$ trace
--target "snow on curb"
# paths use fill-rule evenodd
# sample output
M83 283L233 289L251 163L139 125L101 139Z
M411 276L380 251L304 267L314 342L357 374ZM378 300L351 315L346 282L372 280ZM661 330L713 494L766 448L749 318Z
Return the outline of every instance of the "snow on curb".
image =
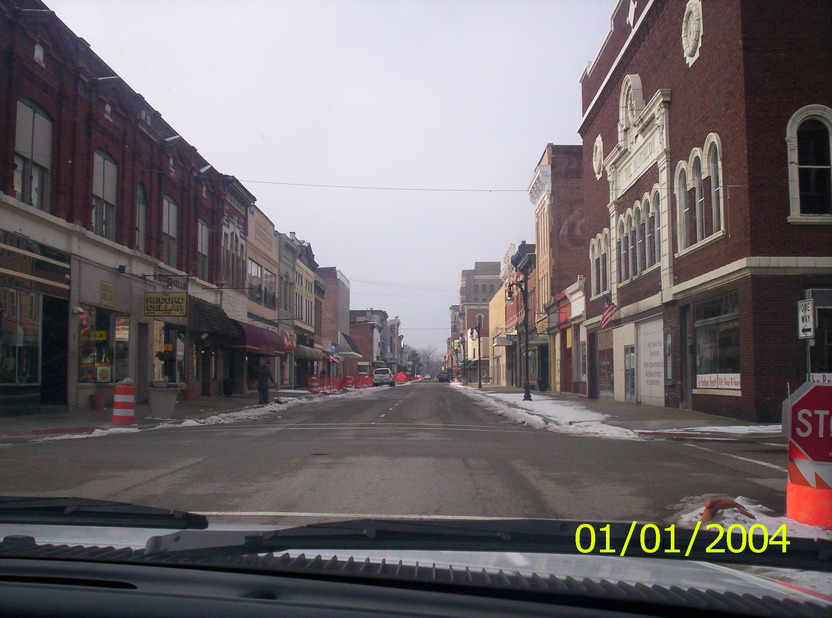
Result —
M677 510L676 514L665 520L682 528L694 529L702 514L705 503L712 498L726 497L736 501L754 515L754 519L748 518L735 509L720 510L711 521L702 524L702 530L707 530L707 524L719 524L726 530L731 526L736 524L755 534L764 534L760 528L751 528L757 524L764 526L770 538L785 525L786 539L803 538L826 540L832 540L832 530L827 530L821 527L804 524L784 516L776 517L771 515L772 510L746 497L741 496L735 497L724 494L705 494L707 495L685 497L678 503L666 508ZM774 580L795 585L827 596L832 589L832 573L788 568L768 567L762 559L760 565L732 565L737 569Z
M335 397L341 398L346 397L365 397L372 393L382 392L370 388L304 398L285 399L282 404L272 403L264 406L260 405L249 406L233 411L218 414L202 418L187 418L181 421L177 419L161 422L157 425L143 429L138 427L117 427L105 429L97 429L90 433L47 436L33 441L39 442L102 437L110 435L125 433L133 433L143 431L227 424L270 417L277 413L296 406L319 402L331 399Z
M531 401L523 401L523 395L519 393L502 393L486 392L464 388L462 392L470 397L478 400L488 408L500 414L524 423L529 426L557 432L611 439L636 440L643 440L636 432L625 428L609 425L603 422L609 416L588 409L579 403L553 399L545 396L539 396Z
M759 435L782 434L782 424L777 424L747 425L707 426L690 427L675 429L643 430L639 433L647 434L652 433L668 434L666 433L691 433L695 434L700 433L707 434L720 433L734 435Z
M676 514L666 521L674 523L681 527L693 529L701 517L705 503L712 498L730 498L743 506L754 515L755 519L750 519L735 509L728 509L720 511L709 523L721 524L725 529L734 524L739 524L747 529L754 524L762 524L771 536L785 524L788 537L799 537L832 540L832 530L827 530L819 526L813 526L801 523L784 516L776 517L771 515L772 509L762 505L749 498L741 496L735 497L724 494L706 494L701 496L684 497L678 504L671 505L666 508L677 510Z

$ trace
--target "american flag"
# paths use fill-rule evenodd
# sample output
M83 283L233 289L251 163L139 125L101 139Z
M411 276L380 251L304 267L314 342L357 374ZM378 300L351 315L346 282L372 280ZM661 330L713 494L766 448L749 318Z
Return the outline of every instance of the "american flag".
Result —
M618 310L618 307L613 303L609 297L605 297L605 304L603 309L602 316L600 324L600 329L602 330L606 328L612 320L615 314Z

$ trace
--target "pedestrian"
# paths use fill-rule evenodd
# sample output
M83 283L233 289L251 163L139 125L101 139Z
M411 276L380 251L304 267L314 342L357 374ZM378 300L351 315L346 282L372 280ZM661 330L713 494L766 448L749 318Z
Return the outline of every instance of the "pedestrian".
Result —
M269 382L275 383L271 375L270 366L270 362L265 362L260 365L256 373L257 384L259 395L259 401L261 405L269 404Z

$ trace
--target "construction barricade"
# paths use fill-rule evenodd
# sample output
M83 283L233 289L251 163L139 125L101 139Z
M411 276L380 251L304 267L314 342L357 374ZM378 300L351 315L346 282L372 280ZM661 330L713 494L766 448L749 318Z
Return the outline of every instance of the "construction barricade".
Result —
M135 424L135 387L132 385L115 385L114 392L112 424L128 425Z

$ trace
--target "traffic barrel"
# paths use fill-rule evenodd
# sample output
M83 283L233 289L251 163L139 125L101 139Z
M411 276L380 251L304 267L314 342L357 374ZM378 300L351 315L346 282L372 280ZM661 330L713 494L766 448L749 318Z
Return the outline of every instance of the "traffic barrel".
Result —
M786 488L786 515L793 520L807 524L832 529L832 420L829 412L832 408L832 386L807 382L790 395L783 403L783 432L789 441L788 454L788 480Z
M114 394L112 423L117 424L126 425L135 424L135 387L131 385L116 385L114 388Z
M311 394L320 394L320 379L316 376L310 376L308 380L308 389Z

